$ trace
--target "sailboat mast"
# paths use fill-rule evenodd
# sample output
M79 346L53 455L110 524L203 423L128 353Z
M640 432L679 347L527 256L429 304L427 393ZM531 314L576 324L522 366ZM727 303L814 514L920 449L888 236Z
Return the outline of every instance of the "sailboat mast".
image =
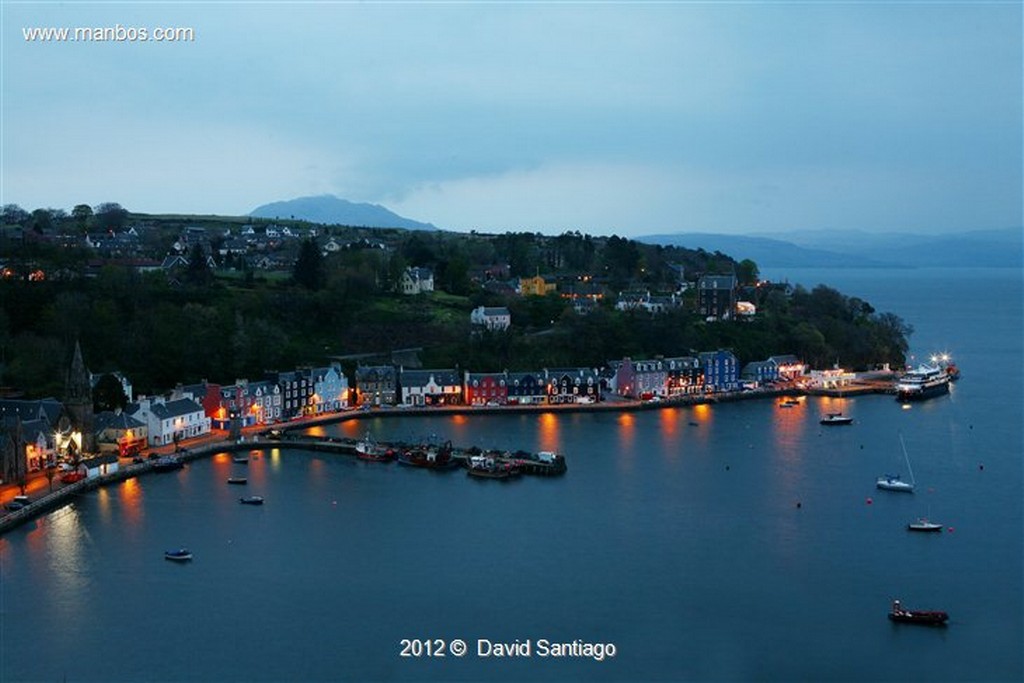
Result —
M910 476L911 480L911 484L915 484L914 475L910 463L908 454L905 445L902 433L900 433L899 436L903 452Z

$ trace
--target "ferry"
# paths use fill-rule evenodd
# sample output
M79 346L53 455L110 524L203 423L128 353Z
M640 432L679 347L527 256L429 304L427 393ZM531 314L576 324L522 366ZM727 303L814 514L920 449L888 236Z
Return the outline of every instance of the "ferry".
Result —
M896 385L897 400L902 402L927 399L931 397L945 394L949 392L950 374L937 365L922 365L915 369L909 371L899 379Z

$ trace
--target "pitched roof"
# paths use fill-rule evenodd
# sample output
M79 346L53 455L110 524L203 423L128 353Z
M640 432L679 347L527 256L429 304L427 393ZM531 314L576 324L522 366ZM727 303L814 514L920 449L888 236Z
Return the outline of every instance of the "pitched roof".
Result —
M186 415L197 412L203 412L202 407L192 399L180 399L164 403L152 405L151 412L160 419L168 419Z

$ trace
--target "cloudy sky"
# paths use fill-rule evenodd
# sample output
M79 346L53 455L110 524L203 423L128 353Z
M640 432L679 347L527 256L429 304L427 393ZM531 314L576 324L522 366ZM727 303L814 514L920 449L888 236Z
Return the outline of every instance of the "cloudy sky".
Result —
M366 3L200 2L2 4L1 200L29 209L115 201L136 212L244 214L263 203L318 193L382 204L403 215L450 229L564 231L627 235L693 231L752 233L799 229L937 232L1022 225L1022 13L1019 1L1002 2ZM32 27L118 28L192 28L194 42L48 42L25 40Z

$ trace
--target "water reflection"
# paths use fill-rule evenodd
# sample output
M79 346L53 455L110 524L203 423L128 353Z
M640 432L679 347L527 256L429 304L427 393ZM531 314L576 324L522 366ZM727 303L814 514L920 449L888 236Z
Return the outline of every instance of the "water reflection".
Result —
M137 478L132 478L123 482L117 489L123 520L125 527L135 530L139 529L144 516L143 499L143 491Z
M540 450L553 451L559 451L561 447L560 440L560 426L559 419L554 413L542 413L538 422L538 441Z

